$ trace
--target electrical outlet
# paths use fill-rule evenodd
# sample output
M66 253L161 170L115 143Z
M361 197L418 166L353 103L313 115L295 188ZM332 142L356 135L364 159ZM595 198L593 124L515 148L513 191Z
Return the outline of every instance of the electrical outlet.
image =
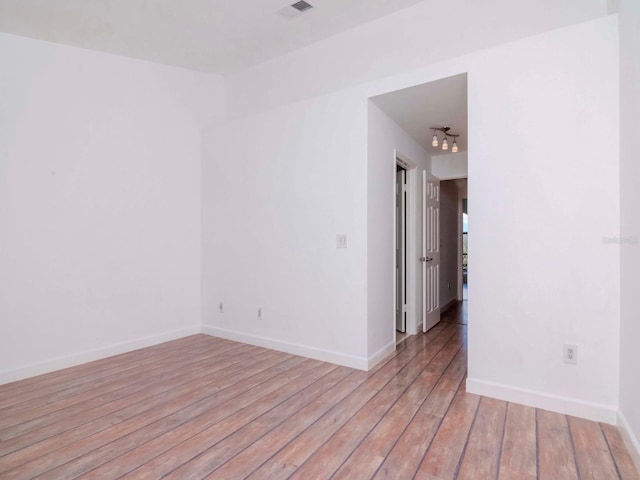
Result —
M220 303L219 301L219 313L224 313L224 308L222 300Z
M260 305L257 310L257 316L258 320L262 320L262 316L263 312L262 313L262 308Z
M564 347L564 361L566 364L570 364L575 365L577 364L577 347L578 346L574 345L565 344Z
M336 237L336 244L337 248L347 248L347 235L345 234L337 234Z

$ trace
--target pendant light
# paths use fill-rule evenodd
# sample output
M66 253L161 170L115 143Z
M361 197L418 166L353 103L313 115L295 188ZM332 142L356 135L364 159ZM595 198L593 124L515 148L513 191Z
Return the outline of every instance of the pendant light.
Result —
M456 153L460 150L457 142L457 138L461 135L453 133L449 133L451 127L445 126L432 126L430 128L433 134L431 143L433 147L437 148L440 144L437 134L438 131L443 133L442 143L441 147L443 151L449 151L449 137L452 138L451 152Z
M449 134L447 135L453 139L453 141L451 151L453 153L457 153L458 151L457 137L460 136L457 134Z

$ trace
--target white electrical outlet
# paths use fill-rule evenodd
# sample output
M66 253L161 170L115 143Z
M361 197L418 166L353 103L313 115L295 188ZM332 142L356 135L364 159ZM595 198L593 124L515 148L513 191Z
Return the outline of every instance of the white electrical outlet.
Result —
M345 234L337 234L336 237L336 244L337 248L347 248L347 235Z
M224 309L223 302L219 302L219 313L224 313Z
M258 320L262 320L262 316L263 312L262 313L262 308L260 305L257 310L257 316Z
M577 364L577 347L578 346L574 345L565 344L564 347L564 361L566 364L570 364L575 365Z

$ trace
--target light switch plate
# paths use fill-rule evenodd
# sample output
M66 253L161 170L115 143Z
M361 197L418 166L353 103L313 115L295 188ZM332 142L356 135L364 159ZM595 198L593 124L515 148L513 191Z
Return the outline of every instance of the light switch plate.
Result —
M575 345L565 344L564 347L564 362L567 364L577 365L577 346Z

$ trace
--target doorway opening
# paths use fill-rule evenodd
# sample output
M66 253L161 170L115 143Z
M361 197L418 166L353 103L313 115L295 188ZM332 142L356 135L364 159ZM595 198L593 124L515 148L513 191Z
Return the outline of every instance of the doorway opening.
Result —
M462 277L462 301L468 301L468 232L468 223L467 198L462 198L462 223L461 227L462 231Z
M469 277L468 272L469 265L468 238L468 198L467 177L455 180L458 192L457 239L458 237L457 258L458 269L457 278L457 295L458 307L462 309L466 319L468 296L468 281Z
M395 282L396 286L396 313L395 317L396 335L396 344L403 340L406 333L407 319L407 252L407 172L401 165L397 164L396 167L396 233L396 278Z
M384 278L392 282L388 291L393 293L393 308L389 297L385 302L394 312L393 330L389 329L397 345L404 337L427 331L440 322L447 309L458 305L458 291L462 295L461 279L458 275L461 236L458 225L458 181L468 176L467 79L466 72L448 77L439 79L378 95L369 99L376 107L370 109L370 122L378 134L370 138L372 147L377 153L384 148L399 148L410 155L416 166L408 170L394 157L393 169L384 167L389 183L383 187L389 192L388 205L393 207L392 229L386 238L394 241L393 252L388 243L386 248L393 260L393 270L380 264L386 273ZM376 153L371 157L386 163L388 158ZM401 193L405 186L409 190L406 195ZM384 264L390 266L385 259Z

